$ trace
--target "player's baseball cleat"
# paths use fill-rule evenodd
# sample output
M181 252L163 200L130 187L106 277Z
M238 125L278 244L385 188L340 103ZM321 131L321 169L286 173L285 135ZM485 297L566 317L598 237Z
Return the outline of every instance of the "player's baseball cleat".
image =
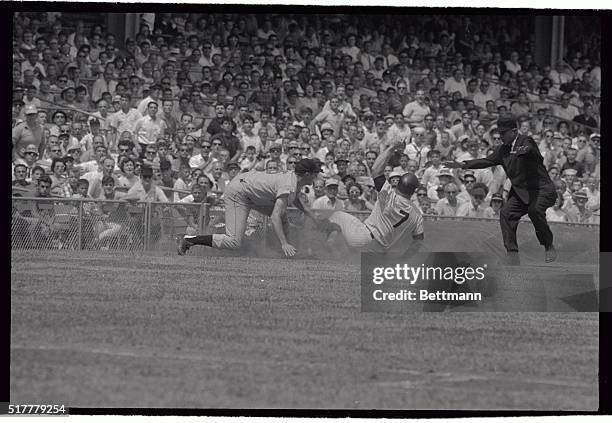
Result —
M184 255L189 249L193 244L190 242L183 236L178 239L178 243L177 250L178 255Z
M545 256L545 262L548 263L555 261L557 258L557 253L554 247L552 245L546 249Z

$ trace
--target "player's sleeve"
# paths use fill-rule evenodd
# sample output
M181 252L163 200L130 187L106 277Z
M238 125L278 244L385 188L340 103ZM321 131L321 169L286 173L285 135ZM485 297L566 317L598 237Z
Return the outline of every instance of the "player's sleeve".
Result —
M424 239L424 235L423 218L421 213L415 210L414 213L415 219L415 223L412 235L413 240L422 240Z
M374 179L375 188L377 192L380 192L384 186L387 182L385 177L383 173L382 175L380 175L375 178Z
M297 184L294 178L285 176L287 175L279 174L282 178L281 182L278 185L276 194L276 198L281 198L279 197L287 196L293 193L295 193Z
M502 165L501 158L501 147L505 146L501 146L496 148L492 154L484 158L465 161L464 164L463 169L481 169L498 165Z

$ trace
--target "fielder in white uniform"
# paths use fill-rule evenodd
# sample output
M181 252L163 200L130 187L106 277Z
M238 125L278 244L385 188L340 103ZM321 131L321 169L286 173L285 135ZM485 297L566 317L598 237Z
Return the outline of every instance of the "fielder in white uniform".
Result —
M286 209L290 203L303 210L302 206L297 195L304 185L310 185L321 170L321 163L317 160L303 159L296 163L295 170L291 172L268 173L254 170L237 175L227 186L224 194L225 214L225 234L203 235L186 235L180 239L178 247L178 254L183 255L192 245L202 245L222 249L236 249L240 247L246 230L249 213L252 209L270 217L275 232L280 242L284 254L289 257L295 255L296 250L287 240L283 227L286 222Z
M397 186L393 187L386 181L383 173L385 165L398 145L388 146L372 166L372 175L379 194L373 210L369 217L363 222L353 215L340 211L328 213L330 225L328 232L340 231L349 246L364 252L385 252L409 234L412 236L412 241L406 246L406 250L418 250L420 246L420 241L424 239L423 220L420 210L409 200L419 185L418 177L411 173L407 173L402 176ZM319 213L319 218L324 217Z

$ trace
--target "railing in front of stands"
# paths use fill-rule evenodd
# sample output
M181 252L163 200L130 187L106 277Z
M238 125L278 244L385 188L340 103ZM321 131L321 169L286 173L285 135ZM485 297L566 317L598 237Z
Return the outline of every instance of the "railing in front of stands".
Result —
M223 206L212 206L206 203L199 204L179 203L129 202L118 200L98 200L84 199L12 197L11 249L124 250L171 250L175 248L177 238L185 234L202 234L225 233ZM273 231L268 217L254 211L248 217L245 236L250 240L265 246ZM492 225L497 219L458 217L447 217L424 215L425 221L482 221ZM308 224L300 210L289 208L288 219L291 226L308 229ZM599 228L598 224L566 223L550 223L558 225ZM365 220L370 212L350 212L361 220Z

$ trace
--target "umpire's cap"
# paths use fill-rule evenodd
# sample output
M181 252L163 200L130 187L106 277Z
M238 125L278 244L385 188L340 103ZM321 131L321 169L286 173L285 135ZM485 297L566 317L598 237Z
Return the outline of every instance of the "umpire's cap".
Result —
M497 126L498 131L502 134L510 130L516 129L517 128L517 124L515 120L511 118L507 117L503 117L498 119Z
M296 163L295 168L295 173L299 175L302 174L309 173L316 174L322 171L321 169L322 163L317 159L311 159L305 158L307 159L302 159Z
M414 192L420 185L418 178L412 173L405 173L400 179L396 187L398 191L406 196L412 196Z

